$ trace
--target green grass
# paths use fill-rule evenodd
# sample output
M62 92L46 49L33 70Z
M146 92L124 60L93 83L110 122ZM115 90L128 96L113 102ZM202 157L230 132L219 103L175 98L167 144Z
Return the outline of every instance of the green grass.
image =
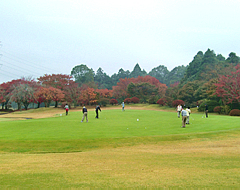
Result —
M103 110L100 114L100 119L95 119L95 111L90 111L88 115L89 119L88 123L85 122L81 123L82 112L72 112L67 116L64 115L52 118L9 121L1 122L0 133L0 152L28 152L32 153L43 152L79 152L97 148L114 147L118 147L128 145L135 145L141 143L148 143L158 141L182 140L200 137L207 138L211 136L216 136L216 134L223 133L234 130L239 130L239 117L235 117L214 115L210 115L209 118L202 118L203 114L192 114L190 117L190 124L185 128L181 128L181 118L177 118L176 112L151 111L127 109L124 113L120 110Z
M190 124L181 129L181 118L177 118L176 112L171 112L147 110L134 110L129 107L124 113L121 109L113 110L101 110L99 119L95 119L95 111L89 111L89 122L81 123L82 113L71 111L68 116L58 115L52 118L9 121L5 120L0 121L0 189L7 189L59 188L63 189L76 188L127 189L231 189L238 189L240 185L239 177L240 163L239 159L240 149L240 132L239 117L234 117L210 114L208 118L204 118L202 113L193 113L190 117Z

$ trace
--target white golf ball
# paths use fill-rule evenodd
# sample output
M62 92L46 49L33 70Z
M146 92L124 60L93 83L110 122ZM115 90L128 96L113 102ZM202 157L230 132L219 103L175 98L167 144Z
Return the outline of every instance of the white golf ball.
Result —
M139 119L136 120L139 121Z

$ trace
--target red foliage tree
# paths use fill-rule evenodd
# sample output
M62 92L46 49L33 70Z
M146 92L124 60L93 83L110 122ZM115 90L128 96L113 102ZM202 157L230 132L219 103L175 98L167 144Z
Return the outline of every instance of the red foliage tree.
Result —
M115 99L111 99L110 102L110 104L114 105L112 104L118 104L118 101Z
M136 97L132 97L131 100L132 103L139 103L140 100L138 100L140 99Z
M131 103L131 99L130 98L126 98L125 97L124 102L128 104Z
M219 78L218 83L215 84L217 88L215 93L217 96L222 98L223 102L228 103L236 102L240 103L240 64L239 64L235 67L236 71L232 72L231 71L231 75L221 76Z
M38 107L40 107L40 104L43 103L45 104L45 107L49 106L51 102L53 99L52 94L50 92L49 88L41 87L35 92L35 94L34 95L36 100L38 104Z
M157 103L158 104L163 106L167 104L167 99L166 98L162 98L158 100Z
M83 105L88 105L86 104L92 105L97 103L97 94L93 88L88 88L84 90L81 90L80 97L79 95L78 102Z
M134 78L130 79L126 79L128 78L123 79L121 78L117 84L117 86L113 86L113 97L115 97L117 99L124 99L126 98L128 94L127 93L127 88L129 84L130 84L133 79Z
M178 107L176 106L181 105L184 106L185 105L184 101L180 100L174 100L172 103L173 108L174 107Z
M49 75L45 74L44 76L38 78L39 83L44 86L47 87L55 87L53 88L59 89L64 93L65 101L70 102L74 102L74 104L75 104L79 95L79 91L78 84L74 81L72 80L72 76L63 74L55 74Z

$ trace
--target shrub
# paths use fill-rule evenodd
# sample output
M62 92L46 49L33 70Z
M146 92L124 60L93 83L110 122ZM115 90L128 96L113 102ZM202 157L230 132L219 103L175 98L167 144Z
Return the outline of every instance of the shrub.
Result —
M238 109L234 109L230 111L229 115L232 116L240 116L240 110Z
M106 106L109 102L109 98L100 98L99 100L99 104L103 106Z
M227 105L223 106L221 106L221 113L224 114L228 115L229 114L231 110L229 106Z
M114 105L112 104L118 104L118 101L115 99L111 99L110 102L110 104Z
M205 101L201 103L198 109L198 111L205 111L205 104L208 105L208 112L213 112L215 107L218 106L219 106L219 102L218 102L215 100L207 100L209 101Z
M139 103L140 100L138 100L140 99L136 97L132 97L131 100L132 103Z
M184 106L185 105L184 101L180 100L174 100L172 103L173 108L174 107L178 107L176 106L181 105Z
M158 104L163 106L167 104L167 99L166 98L162 98L158 100L157 103Z
M124 102L128 104L131 103L131 99L130 98L126 98L125 97Z
M221 106L216 106L213 111L216 113L220 114L222 109Z

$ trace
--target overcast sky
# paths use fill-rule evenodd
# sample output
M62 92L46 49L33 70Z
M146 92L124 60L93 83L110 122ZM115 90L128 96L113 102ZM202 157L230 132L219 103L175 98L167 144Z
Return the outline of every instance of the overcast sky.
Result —
M120 0L24 0L1 0L0 5L0 39L1 43L0 52L0 83L10 81L24 76L36 78L45 74L69 74L74 66L85 64L96 72L100 66L109 76L115 73L121 68L132 71L135 65L139 63L140 67L148 72L159 65L165 65L170 72L176 66L189 64L198 51L206 52L208 48L227 58L230 52L235 52L239 57L240 43L240 26L239 22L240 14L240 0Z

